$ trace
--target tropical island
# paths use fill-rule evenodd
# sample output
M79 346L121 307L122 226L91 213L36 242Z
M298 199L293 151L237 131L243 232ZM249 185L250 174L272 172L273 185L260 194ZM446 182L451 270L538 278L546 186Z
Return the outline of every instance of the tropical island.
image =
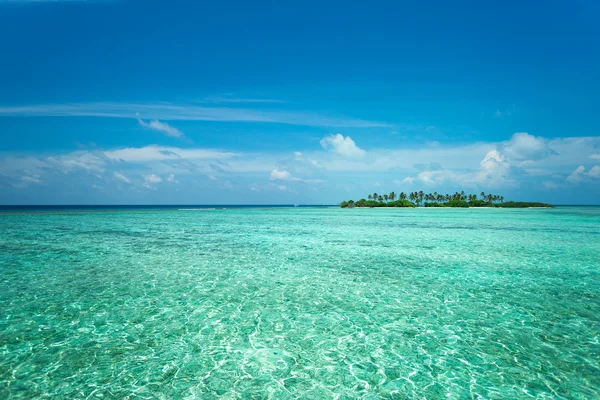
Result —
M341 208L357 208L394 207L406 207L410 208L417 207L449 207L458 208L481 207L506 208L554 208L552 205L539 202L525 202L505 201L503 196L481 192L479 196L475 194L467 194L463 191L452 194L430 193L420 192L411 192L407 194L402 192L398 195L394 192L387 194L379 194L377 193L369 194L367 199L363 198L357 201L350 200L341 202Z

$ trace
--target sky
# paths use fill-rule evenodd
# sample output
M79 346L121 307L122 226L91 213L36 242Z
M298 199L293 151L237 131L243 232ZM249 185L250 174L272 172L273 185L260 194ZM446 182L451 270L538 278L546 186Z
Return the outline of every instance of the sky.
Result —
M554 204L600 204L600 45L600 2L579 0L535 2L511 1L258 1L0 0L0 204L330 204L392 191L496 193L513 200L550 202Z

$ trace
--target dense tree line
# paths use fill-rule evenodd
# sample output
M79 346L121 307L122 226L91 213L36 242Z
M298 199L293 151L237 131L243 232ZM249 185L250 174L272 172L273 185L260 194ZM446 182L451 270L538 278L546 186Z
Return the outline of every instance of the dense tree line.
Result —
M401 192L397 195L395 192L380 194L376 192L367 196L367 199L364 198L357 201L349 200L341 203L341 208L366 207L417 207L421 206L428 207L492 207L514 208L535 207L551 207L550 205L541 203L513 202L504 202L504 197L500 195L490 194L482 192L478 195L474 194L467 194L463 191L452 194L444 194L436 192L430 193L425 193L422 191L406 193Z

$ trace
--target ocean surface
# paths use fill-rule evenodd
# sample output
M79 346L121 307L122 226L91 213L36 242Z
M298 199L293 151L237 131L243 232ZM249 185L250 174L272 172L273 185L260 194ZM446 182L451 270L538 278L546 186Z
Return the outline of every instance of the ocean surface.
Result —
M365 209L311 208L181 208L5 209L0 213L0 399L64 398L197 399L356 399L465 398L506 399L600 399L600 207L562 207L554 209Z

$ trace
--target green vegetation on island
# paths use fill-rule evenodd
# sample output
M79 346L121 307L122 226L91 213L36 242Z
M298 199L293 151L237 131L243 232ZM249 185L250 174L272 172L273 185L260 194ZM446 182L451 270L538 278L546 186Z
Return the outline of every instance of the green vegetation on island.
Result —
M512 208L552 208L552 205L538 202L520 202L510 201L504 202L504 197L499 195L488 194L481 192L479 196L472 194L465 194L465 192L457 192L453 194L427 193L420 191L407 194L402 192L398 195L394 192L387 194L382 194L374 193L368 195L368 199L361 199L357 201L350 200L344 201L339 205L343 208L353 208L357 207L362 208L391 207L447 207L458 208L481 207Z

